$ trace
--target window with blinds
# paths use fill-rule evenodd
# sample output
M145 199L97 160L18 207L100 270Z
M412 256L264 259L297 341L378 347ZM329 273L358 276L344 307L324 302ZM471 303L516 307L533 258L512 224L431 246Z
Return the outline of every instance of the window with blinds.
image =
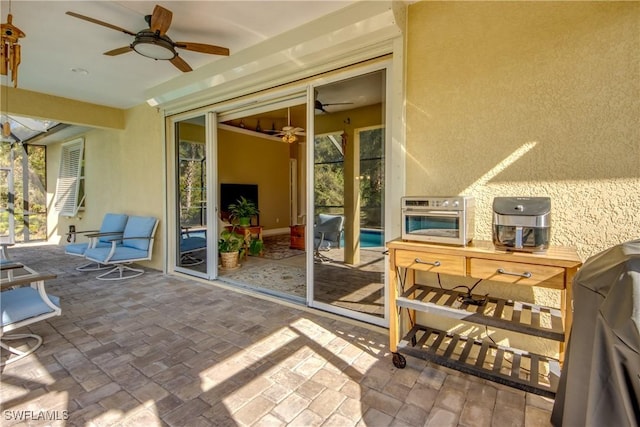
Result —
M81 138L70 142L62 144L61 160L56 189L56 200L55 207L61 216L66 216L71 217L75 216L80 209L84 207L84 139Z

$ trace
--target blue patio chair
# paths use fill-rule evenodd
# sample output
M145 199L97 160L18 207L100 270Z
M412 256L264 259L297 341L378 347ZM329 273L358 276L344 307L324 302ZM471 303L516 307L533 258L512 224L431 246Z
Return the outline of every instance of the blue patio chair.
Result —
M33 334L15 334L5 335L5 333L52 317L61 315L60 298L46 294L45 280L55 279L55 275L35 273L10 279L6 278L1 281L0 306L1 317L0 332L0 346L9 352L8 358L0 363L1 366L20 360L38 349L43 341L41 336ZM25 350L12 347L5 341L18 340L28 340L35 339L36 343ZM18 356L12 358L12 354Z
M0 282L4 280L11 280L15 277L25 276L30 275L36 275L37 273L32 269L19 262L9 260L0 258Z
M315 259L325 263L331 260L320 253L321 250L326 251L330 250L332 247L339 248L341 246L340 242L344 227L345 217L341 215L319 214L314 227L314 253Z
M106 265L113 266L111 270L96 277L100 280L118 280L127 279L140 276L144 273L144 269L137 269L127 266L138 261L151 260L155 232L159 221L155 217L129 216L121 239L113 240L110 247L100 247L88 248L85 252L85 258L91 261ZM132 274L125 274L125 271L130 271ZM118 273L115 277L114 278L114 273Z
M65 246L65 253L69 255L84 257L87 249L92 248L111 248L113 240L121 238L127 222L128 216L123 214L106 213L101 224L100 230L78 231L67 233L68 236L67 241L75 240L75 235L83 235L89 238L89 242L71 243ZM110 267L100 264L96 264L91 262L75 268L79 271L97 271Z
M194 256L194 253L206 249L207 240L206 239L206 231L197 231L193 232L190 228L186 228L181 234L180 243L180 266L195 266L203 263L204 259Z

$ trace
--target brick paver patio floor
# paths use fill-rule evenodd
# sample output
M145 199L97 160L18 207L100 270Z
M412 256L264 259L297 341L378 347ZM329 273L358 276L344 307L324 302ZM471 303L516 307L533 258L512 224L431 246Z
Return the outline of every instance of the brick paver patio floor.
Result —
M41 272L57 273L57 279L47 282L47 291L62 298L62 316L29 327L44 338L43 346L27 358L1 368L2 425L107 426L236 426L548 426L553 401L409 357L405 369L394 368L384 331L221 287L148 270L143 276L128 281L106 282L95 280L96 273L74 271L83 260L65 255L62 247L50 245L11 247L11 257Z

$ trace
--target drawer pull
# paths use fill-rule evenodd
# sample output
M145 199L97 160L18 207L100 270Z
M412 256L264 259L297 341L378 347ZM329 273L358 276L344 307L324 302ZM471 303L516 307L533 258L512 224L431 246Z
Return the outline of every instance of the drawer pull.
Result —
M524 273L510 272L506 271L502 268L500 268L496 270L500 274L508 275L517 276L525 278L530 278L532 277L532 273L527 271L523 272Z
M430 265L437 267L441 265L440 261L437 261L437 260L433 262L423 261L419 258L415 258L415 263L421 264L425 264Z

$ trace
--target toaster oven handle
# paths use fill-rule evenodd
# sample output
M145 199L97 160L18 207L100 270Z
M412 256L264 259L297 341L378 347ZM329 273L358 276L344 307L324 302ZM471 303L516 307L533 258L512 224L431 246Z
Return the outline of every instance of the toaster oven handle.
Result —
M440 211L432 210L418 209L404 208L404 212L408 214L415 214L419 216L428 216L449 217L454 217L459 216L459 211Z
M503 269L504 268L499 268L498 270L497 268L497 273L501 274L508 275L516 276L526 278L531 278L533 273L526 271L522 273L514 272L509 272Z
M419 258L415 258L415 263L421 264L425 264L430 265L437 267L441 265L440 261L437 261L437 260L433 262L423 261Z

